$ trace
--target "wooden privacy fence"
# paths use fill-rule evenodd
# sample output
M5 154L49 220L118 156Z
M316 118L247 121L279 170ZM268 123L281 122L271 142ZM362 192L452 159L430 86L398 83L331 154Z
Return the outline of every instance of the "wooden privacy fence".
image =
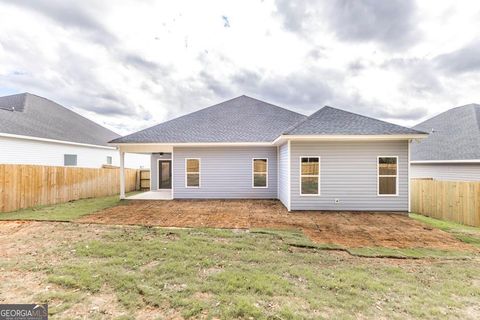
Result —
M150 169L140 169L139 172L139 190L145 191L146 190L150 190Z
M117 194L119 194L119 178L120 170L117 168L103 168L99 169L93 168L64 167L29 165L18 165L0 164L0 212L6 212L42 205L48 205L60 203L86 198L107 196ZM126 192L136 190L137 176L137 169L125 169L125 178Z
M412 179L411 184L411 211L417 213L439 219L452 221L472 226L480 226L480 182L447 181L426 179Z

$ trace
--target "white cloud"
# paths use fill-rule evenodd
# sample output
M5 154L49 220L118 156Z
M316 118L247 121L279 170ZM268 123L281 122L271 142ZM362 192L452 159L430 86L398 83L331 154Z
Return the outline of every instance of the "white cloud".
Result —
M407 125L413 124L425 117L463 103L480 102L478 62L480 31L480 4L473 2L439 1L396 1L386 4L368 0L313 3L305 1L288 2L279 0L251 1L178 1L172 2L146 1L64 1L31 0L18 2L0 1L2 16L0 23L0 94L26 91L44 96L60 103L123 134L128 133L241 94L253 95L300 112L309 113L326 104L340 107Z

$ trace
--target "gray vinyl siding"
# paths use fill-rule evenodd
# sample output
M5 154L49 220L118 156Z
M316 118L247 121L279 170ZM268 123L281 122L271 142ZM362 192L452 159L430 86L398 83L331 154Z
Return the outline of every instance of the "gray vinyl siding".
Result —
M411 178L431 178L439 180L466 181L480 181L480 163L446 164L441 164L411 164Z
M173 151L173 176L174 198L198 198L215 199L240 198L273 199L277 198L277 147L175 147ZM252 188L252 158L268 158L268 188ZM200 188L185 188L185 158L200 158Z
M380 211L408 211L408 141L378 141L376 142L291 142L291 210L338 210L361 211L365 210ZM377 196L377 156L399 156L399 161L398 196ZM300 156L320 156L320 196L301 196L299 187L300 169ZM339 199L339 203L335 205L335 199Z
M165 154L161 155L158 153L153 153L155 154L151 154L151 163L150 168L151 172L150 181L150 189L153 190L157 190L158 188L158 160L161 159L167 159L165 160L171 159L171 154L169 153L163 153Z
M278 196L280 201L288 208L288 195L289 191L288 180L288 144L286 143L279 147L279 168L278 173L279 171L279 177L278 181L279 185L279 194Z

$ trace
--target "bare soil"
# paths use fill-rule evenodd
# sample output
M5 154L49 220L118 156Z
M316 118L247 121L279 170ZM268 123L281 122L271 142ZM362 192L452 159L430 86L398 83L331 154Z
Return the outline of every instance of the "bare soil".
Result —
M131 201L125 204L103 210L91 215L80 218L75 222L86 223L123 225L137 225L171 227L207 227L241 229L261 228L300 229L311 239L317 243L335 244L351 248L358 247L417 248L431 248L449 250L473 250L471 246L461 242L449 234L440 230L431 228L410 218L406 214L375 212L334 212L310 211L288 212L278 200L173 200L171 201Z

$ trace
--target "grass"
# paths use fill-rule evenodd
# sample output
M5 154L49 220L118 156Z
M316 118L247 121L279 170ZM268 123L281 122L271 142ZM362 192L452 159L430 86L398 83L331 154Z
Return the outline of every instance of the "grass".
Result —
M120 204L122 200L119 199L118 195L98 198L93 198L71 201L66 203L49 206L42 206L5 213L0 213L0 220L36 220L59 221L71 221L103 209L115 206ZM134 194L133 192L128 195Z
M68 251L68 257L55 267L45 266L49 282L69 292L86 295L94 295L102 292L105 285L114 292L127 317L135 317L138 310L155 309L159 312L173 309L186 318L199 318L312 319L323 318L354 319L360 317L401 318L410 317L418 318L461 317L466 307L480 298L478 263L446 260L430 263L398 265L381 259L364 259L315 247L302 233L289 231L236 232L231 230L201 229L168 229L138 227L117 229L103 235L100 239L80 242ZM71 303L71 297L66 293L65 304ZM361 254L373 253L367 250ZM57 293L55 299L62 295Z
M409 318L437 319L442 318L480 318L480 261L474 252L464 262L465 253L421 248L394 249L384 248L344 248L334 244L314 244L299 231L258 229L247 231L208 229L172 229L145 227L92 226L72 223L56 223L49 236L38 230L28 238L21 238L24 250L33 248L34 255L22 251L0 264L2 272L17 271L46 274L47 283L42 283L34 297L35 302L49 302L52 318L77 318L79 310L89 310L92 298L112 295L112 300L102 312L87 315L91 319L103 318L103 312L111 312L113 308L122 319L155 318L150 312L160 315L168 314L178 318L303 319L333 318L339 319L376 318L400 319ZM116 196L96 199L86 199L59 205L2 214L1 218L69 221L101 209L117 205L119 201ZM479 246L480 229L411 214L414 219L453 234L462 241ZM409 259L383 259L382 257ZM44 291L47 286L53 289Z
M441 220L417 214L410 214L410 217L416 220L426 224L432 227L437 228L450 233L454 235L458 239L464 242L480 248L480 228L468 226L453 222Z

